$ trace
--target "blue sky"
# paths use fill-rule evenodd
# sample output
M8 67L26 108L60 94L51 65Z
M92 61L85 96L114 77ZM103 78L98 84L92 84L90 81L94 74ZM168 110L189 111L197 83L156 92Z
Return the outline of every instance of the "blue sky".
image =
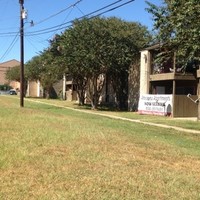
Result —
M25 51L24 58L25 62L29 60L34 56L44 49L48 47L48 40L52 38L56 33L60 33L66 26L70 25L70 21L88 14L115 2L119 2L110 7L94 14L95 15L120 5L130 0L123 0L119 1L115 0L24 0L24 6L28 13L28 17L24 24L24 33L25 31L24 44ZM13 59L20 60L20 44L19 40L20 12L19 0L0 0L1 5L0 10L0 25L1 23L0 32L0 63ZM144 0L135 0L123 6L102 15L107 17L111 16L115 16L128 21L135 21L139 22L143 25L147 26L150 31L153 24L152 17L145 9L147 6ZM161 4L162 0L148 0L157 5ZM29 22L33 20L35 25L31 27ZM64 27L60 25L64 23Z

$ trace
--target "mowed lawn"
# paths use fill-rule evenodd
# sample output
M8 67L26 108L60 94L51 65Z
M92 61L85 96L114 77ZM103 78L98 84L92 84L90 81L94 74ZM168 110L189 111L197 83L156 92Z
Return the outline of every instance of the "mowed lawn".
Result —
M0 200L6 200L25 199L29 200L33 199L40 200L59 199L68 200L89 200L114 200L133 199L140 200L145 199L152 200L179 199L195 200L200 199L200 135L179 132L171 129L166 129L130 122L118 120L48 105L35 103L25 100L25 108L19 108L19 98L7 96L0 96ZM197 127L199 122L194 122Z

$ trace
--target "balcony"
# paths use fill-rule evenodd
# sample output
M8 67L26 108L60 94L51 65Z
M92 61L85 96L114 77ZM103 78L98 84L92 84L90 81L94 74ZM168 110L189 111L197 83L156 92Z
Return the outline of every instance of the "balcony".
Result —
M176 73L172 72L170 73L166 73L154 74L150 75L150 81L157 81L172 80L196 80L195 76L192 74ZM199 75L200 77L200 73L199 71Z
M174 67L170 67L174 65L171 62L169 65L167 64L161 67L158 66L154 64L152 64L150 76L150 81L156 81L173 80L196 80L195 73L196 69L190 68L189 69L181 67L178 68ZM200 70L198 70L199 71L198 73L200 78Z

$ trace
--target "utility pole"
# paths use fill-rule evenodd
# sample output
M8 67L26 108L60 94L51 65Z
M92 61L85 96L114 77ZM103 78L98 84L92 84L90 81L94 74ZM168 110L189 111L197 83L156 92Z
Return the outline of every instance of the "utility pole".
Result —
M24 8L24 0L19 0L20 6L20 107L24 107L24 19L26 18L25 14L26 15Z

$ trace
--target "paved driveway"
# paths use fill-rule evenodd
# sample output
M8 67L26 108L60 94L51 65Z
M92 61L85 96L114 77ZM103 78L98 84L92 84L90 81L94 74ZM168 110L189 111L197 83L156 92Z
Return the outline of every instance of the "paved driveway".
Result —
M9 91L1 91L0 89L0 95L5 95L9 94Z

